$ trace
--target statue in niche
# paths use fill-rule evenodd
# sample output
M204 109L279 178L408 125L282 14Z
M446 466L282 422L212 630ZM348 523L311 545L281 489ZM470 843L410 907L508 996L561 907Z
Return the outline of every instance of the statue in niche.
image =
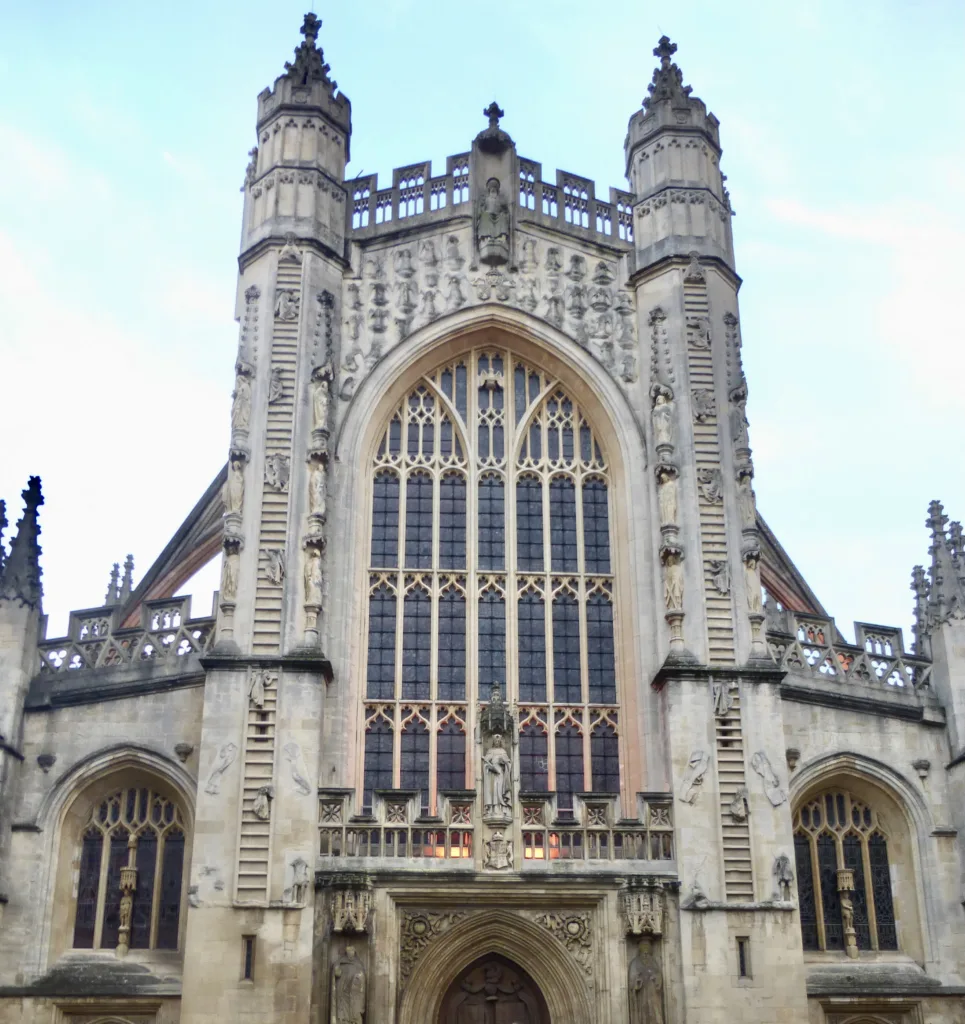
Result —
M439 316L439 312L436 306L436 301L439 293L435 289L429 288L423 292L420 312L427 322L431 322Z
M714 394L711 390L702 388L692 390L693 412L695 420L703 422L716 415L716 404Z
M305 604L311 607L321 607L322 601L322 590L323 580L321 568L321 552L313 546L309 552L304 571L304 582Z
M750 614L762 614L763 608L759 564L760 554L756 551L750 551L744 554L745 579L748 609Z
M241 514L244 500L244 462L239 459L234 459L229 463L228 474L222 495L226 514Z
M729 813L733 821L739 823L745 822L749 815L749 793L746 787L742 786L735 793L729 807Z
M300 309L300 295L298 291L289 289L280 289L276 294L275 315L276 319L289 322L298 320Z
M412 259L411 250L406 247L395 252L394 257L394 261L395 271L398 276L405 278L413 276L416 272L416 268L413 264Z
M657 466L656 473L658 484L658 493L661 525L676 525L678 514L677 485L676 481L677 473L677 468L671 464L662 463Z
M785 854L781 854L775 859L773 872L777 886L774 897L783 901L788 902L792 900L792 889L794 882L794 874L789 857Z
M335 962L332 969L331 1008L330 1024L363 1024L366 1010L366 979L363 967L354 947L349 945L342 956Z
M713 504L723 502L723 481L720 469L713 467L703 467L698 470L697 477L700 490L706 502Z
M285 576L286 570L284 549L274 548L268 548L263 550L266 558L265 575L269 582L276 586L280 586Z
M512 781L512 763L510 755L503 745L503 737L499 734L493 734L489 748L483 758L484 817L509 821L511 817L512 795L511 789Z
M269 382L268 403L273 404L279 400L284 394L284 378L282 368L277 366L271 369Z
M566 273L572 280L578 282L584 279L587 273L586 266L586 261L583 256L574 254L570 258L570 266Z
M729 713L733 705L731 686L723 681L715 681L712 688L714 704L714 712L716 717L724 717Z
M237 596L238 578L240 556L236 551L226 551L223 558L220 593L221 602L234 602Z
M538 244L536 240L532 238L528 238L523 242L522 249L522 255L520 261L520 268L524 273L536 268L539 264L538 253Z
M360 294L360 286L354 282L347 285L348 299L348 304L351 309L356 310L361 310L363 305Z
M551 323L558 327L562 325L564 318L564 301L563 296L559 293L558 285L552 286L553 290L544 300L547 306L546 319Z
M446 306L449 311L458 309L467 302L462 287L462 278L458 275L448 275L448 287L446 295Z
M289 902L303 905L306 901L310 883L308 863L300 857L296 857L291 863L292 877L292 885L282 893Z
M313 429L320 430L328 430L330 399L330 392L332 377L332 367L328 364L315 368L312 374Z
M434 242L430 239L422 242L419 252L419 257L422 263L428 268L435 268L440 261L437 255Z
M725 560L710 560L707 565L711 575L711 581L716 591L722 595L727 595L730 591L730 571L728 562Z
M311 515L324 519L326 515L326 469L323 462L313 462L309 478L309 511Z
M672 394L668 389L657 386L655 390L652 417L656 447L663 446L673 447L673 407Z
M265 785L258 789L253 800L252 808L252 812L259 820L266 821L270 818L270 805L274 794L272 785Z
M249 696L250 706L257 709L263 709L266 697L266 690L277 683L278 678L277 673L267 670L253 670L249 690Z
M235 388L232 394L231 425L234 430L247 430L249 425L251 409L251 385L247 374L240 371L240 367L237 375Z
M459 270L465 261L460 252L458 235L450 235L447 240L445 249L447 266L450 270L455 271Z
M666 609L670 611L681 611L683 607L684 585L684 576L682 562L682 553L678 550L670 550L664 556L664 597Z
M731 394L731 411L730 415L731 423L732 442L735 448L745 448L749 446L748 423L746 416L746 391L742 388L737 388Z
M552 273L561 271L562 267L561 249L554 247L547 249L546 258L546 268L548 272Z
M663 987L662 969L657 955L655 942L650 939L642 939L639 944L637 954L630 963L628 974L629 1019L631 1024L664 1024Z
M217 759L209 775L208 781L205 787L205 792L211 795L219 795L222 777L234 761L237 753L237 746L229 741L220 748Z
M287 489L290 475L290 461L289 457L280 453L276 453L267 457L265 464L265 482L273 489L280 492Z
M710 765L709 755L704 750L695 750L691 753L681 786L680 799L689 804L694 804L700 791L704 776Z
M746 528L754 527L756 523L756 502L750 474L742 472L738 478L738 499L742 526Z
M510 261L510 212L508 200L500 193L500 182L498 178L492 177L486 181L486 194L479 199L476 226L477 244L481 261L492 266L504 265Z

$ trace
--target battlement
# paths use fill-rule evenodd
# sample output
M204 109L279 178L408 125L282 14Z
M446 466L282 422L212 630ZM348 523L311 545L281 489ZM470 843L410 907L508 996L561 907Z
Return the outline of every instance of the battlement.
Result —
M470 156L469 152L447 157L445 175L433 176L431 162L417 163L394 169L391 188L379 189L378 174L358 177L344 182L351 193L351 233L358 240L394 233L414 222L431 224L470 214L474 198L470 181ZM610 187L608 201L597 200L593 181L557 169L555 183L543 181L541 163L519 158L519 186L513 198L517 208L517 221L531 223L617 248L622 251L629 250L633 241L633 194Z

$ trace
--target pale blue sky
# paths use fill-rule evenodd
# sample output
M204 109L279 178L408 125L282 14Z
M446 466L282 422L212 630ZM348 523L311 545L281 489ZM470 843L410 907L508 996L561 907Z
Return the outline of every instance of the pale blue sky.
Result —
M965 517L965 330L960 305L965 267L965 3L957 2L737 2L457 5L448 0L319 5L326 60L354 106L351 175L376 171L387 181L392 167L466 150L494 96L521 155L595 179L598 191L624 185L622 145L627 122L647 89L661 32L672 36L686 81L718 117L732 196L751 427L760 510L847 635L853 618L908 626L910 567L927 559L926 506L938 496L953 519ZM300 2L26 4L0 0L0 460L0 490L15 521L28 474L42 474L45 588L52 635L63 633L68 610L101 602L112 562L133 551L140 577L218 470L225 457L236 331L233 310L243 171L254 136L255 95L274 80L296 44L305 4ZM215 573L196 586L205 613Z

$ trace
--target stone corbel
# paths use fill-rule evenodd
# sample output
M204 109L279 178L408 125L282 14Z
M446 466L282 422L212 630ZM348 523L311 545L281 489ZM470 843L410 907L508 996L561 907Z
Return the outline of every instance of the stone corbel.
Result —
M642 879L631 879L628 889L623 893L622 897L626 934L636 936L647 935L659 937L663 934L665 911L665 897L661 883L655 879L646 878Z
M337 934L350 933L362 934L367 932L367 926L373 903L372 883L366 876L362 875L335 876L332 882L333 891L332 904L332 931Z

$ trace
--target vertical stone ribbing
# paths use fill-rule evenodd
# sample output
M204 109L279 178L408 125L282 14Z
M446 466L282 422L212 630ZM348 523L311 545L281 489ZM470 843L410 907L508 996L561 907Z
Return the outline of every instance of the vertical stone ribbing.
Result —
M754 897L750 835L747 817L745 760L741 719L740 689L737 681L723 681L716 685L722 688L716 702L715 727L719 792L724 864L725 896L728 901L752 901Z
M268 897L271 833L271 812L274 796L272 785L274 770L277 697L277 679L274 673L261 672L257 674L257 694L250 700L246 718L245 740L242 785L241 816L236 879L236 899L241 902L266 902Z
M255 598L252 648L254 653L273 653L279 651L283 594L282 580L277 577L277 557L272 552L281 552L281 565L295 564L296 553L285 550L288 527L289 477L292 457L292 436L298 340L301 281L301 263L293 260L279 262L276 291L276 300L270 360L270 389L265 441L266 470L271 468L273 458L285 459L283 487L271 482L272 474L266 471L263 487L259 538L258 577ZM276 470L274 480L280 479Z

